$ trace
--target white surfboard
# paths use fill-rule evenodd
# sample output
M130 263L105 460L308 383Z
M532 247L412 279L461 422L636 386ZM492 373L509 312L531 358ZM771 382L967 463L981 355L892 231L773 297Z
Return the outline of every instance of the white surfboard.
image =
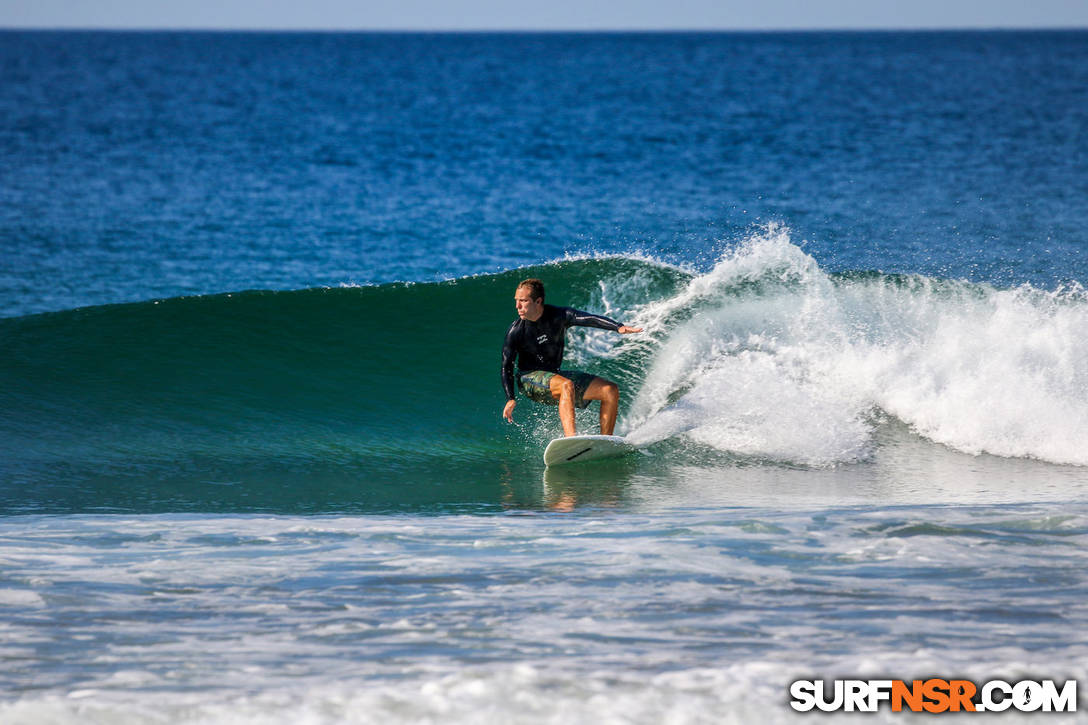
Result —
M545 466L555 466L600 459L620 457L636 451L636 447L627 442L624 437L609 435L579 435L554 439L548 445L544 453Z

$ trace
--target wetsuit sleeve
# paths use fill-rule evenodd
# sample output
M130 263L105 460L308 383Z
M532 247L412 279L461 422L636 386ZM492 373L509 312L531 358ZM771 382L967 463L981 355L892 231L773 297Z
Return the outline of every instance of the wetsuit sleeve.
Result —
M571 308L566 308L566 316L568 326L583 326L604 329L617 332L622 325L618 322L609 318L578 310Z
M511 400L515 399L514 371L514 366L516 354L516 348L515 341L517 334L517 323L515 322L507 332L502 351L502 363L501 372L503 388L506 394L507 400Z

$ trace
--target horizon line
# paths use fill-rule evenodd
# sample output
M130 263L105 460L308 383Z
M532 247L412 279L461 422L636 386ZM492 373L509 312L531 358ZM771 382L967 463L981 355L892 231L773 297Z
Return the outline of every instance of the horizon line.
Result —
M249 26L135 26L29 25L25 26L0 24L0 32L22 31L31 32L127 32L140 33L163 32L231 32L254 33L312 33L437 34L672 34L787 33L916 32L1009 32L1024 31L1075 32L1088 30L1088 25L981 25L855 26L765 26L737 27L569 27L533 28L511 27L402 27L300 27L278 26L253 27Z

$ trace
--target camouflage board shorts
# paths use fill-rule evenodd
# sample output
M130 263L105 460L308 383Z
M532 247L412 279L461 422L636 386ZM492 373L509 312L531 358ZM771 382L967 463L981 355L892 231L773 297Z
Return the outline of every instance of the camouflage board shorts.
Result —
M549 405L558 405L559 401L552 396L550 389L551 378L558 373L539 370L520 374L518 380L520 389L530 400ZM585 408L589 405L590 401L582 399L584 394L596 376L585 372L560 370L558 374L571 380L575 388L575 396L574 403L576 408L581 409Z

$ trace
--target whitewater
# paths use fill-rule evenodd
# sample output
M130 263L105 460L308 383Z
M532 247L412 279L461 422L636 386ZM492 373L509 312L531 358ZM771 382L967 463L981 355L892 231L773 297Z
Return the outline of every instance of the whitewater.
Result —
M812 258L791 242L787 229L773 227L728 254L710 272L693 278L677 296L640 307L636 319L652 331L661 351L649 365L628 419L632 438L643 444L682 435L722 451L818 466L863 461L872 458L874 432L883 421L896 420L921 437L965 453L1029 458L1076 465L1088 465L1088 344L1080 333L1088 322L1088 295L1080 285L1042 291L1026 285L1006 290L961 281L874 274L827 275Z
M1084 678L1086 649L1067 634L1084 619L1086 510L1082 504L1059 511L1027 503L1004 506L825 507L817 512L750 508L564 516L326 517L90 517L6 519L0 527L6 581L0 600L5 609L2 688L22 695L0 706L3 722L272 722L714 722L789 721L782 682L823 676L920 677L952 672L969 679ZM1033 586L1011 590L1007 581L1025 577ZM899 721L887 711L876 722Z

